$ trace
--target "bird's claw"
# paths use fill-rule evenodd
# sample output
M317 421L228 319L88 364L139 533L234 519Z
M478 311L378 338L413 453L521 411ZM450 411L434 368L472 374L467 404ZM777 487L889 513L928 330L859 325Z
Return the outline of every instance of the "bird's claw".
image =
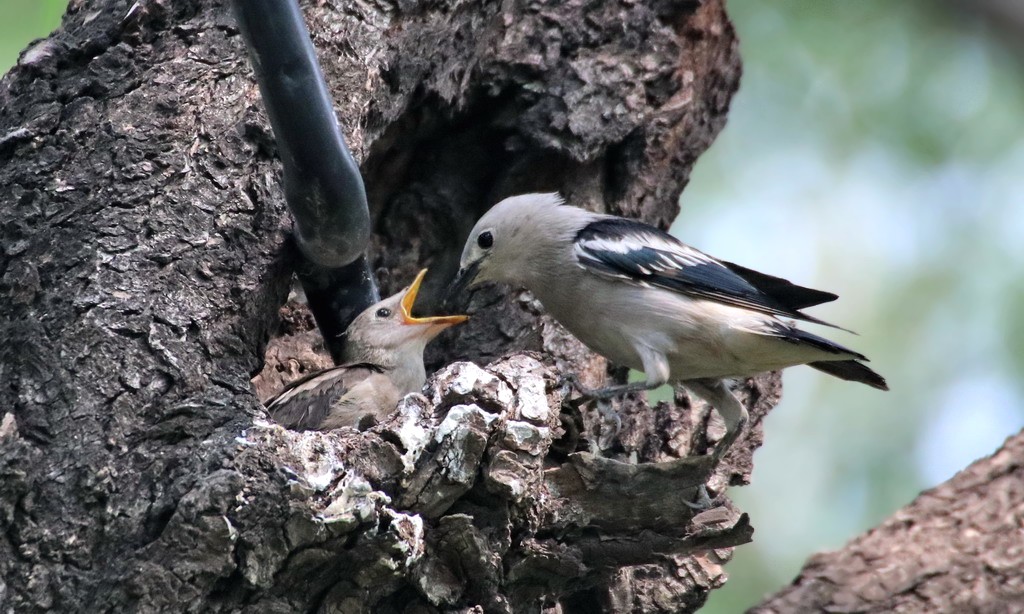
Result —
M622 419L619 413L614 408L609 400L605 399L599 399L596 404L596 408L605 423L610 424L614 426L614 433L617 435L621 429L622 425Z
M697 496L694 501L683 500L684 504L694 510L702 512L715 507L717 496L714 500L709 496L705 485L701 484L698 488Z
M598 442L598 447L603 450L611 448L620 433L622 426L622 418L612 405L608 400L598 400L596 406L597 411L601 418L601 430Z
M590 388L582 384L579 379L575 374L571 373L562 376L562 385L568 385L579 393L582 398L588 401L606 401L611 399L623 397L632 393L650 390L656 387L645 383L639 383L609 386L597 388Z
M560 383L560 387L564 386L568 386L570 389L575 390L583 397L589 400L593 395L594 389L589 388L581 383L578 376L574 373L568 373L563 375Z

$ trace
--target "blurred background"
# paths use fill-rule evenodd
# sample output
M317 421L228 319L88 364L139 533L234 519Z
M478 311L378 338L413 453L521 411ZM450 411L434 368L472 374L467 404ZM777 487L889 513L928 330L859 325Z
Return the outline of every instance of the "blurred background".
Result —
M19 54L32 40L46 36L59 25L61 17L69 0L0 0L0 63L0 74L6 73L16 62Z
M766 444L756 455L753 485L729 492L756 525L754 543L737 550L726 588L715 592L705 612L738 613L789 582L812 552L837 548L979 457L989 454L1024 425L1024 44L1024 3L1011 0L794 0L728 0L729 11L740 37L745 74L725 131L697 165L672 232L715 256L842 295L839 301L813 309L814 315L860 332L859 336L828 330L826 335L869 355L893 388L888 394L830 378L803 367L786 371L783 401L766 422ZM0 72L6 72L28 42L56 28L67 0L3 0L5 18L0 21Z
M740 508L749 512L756 530L753 544L737 549L725 588L714 593L705 612L738 613L791 581L811 552L837 548L976 459L991 453L1024 425L1024 59L1024 2L1009 0L857 0L728 0L728 10L740 37L744 75L724 132L697 164L672 232L713 255L841 295L838 301L809 310L814 315L857 331L859 336L823 329L823 334L870 356L873 367L889 379L888 394L796 367L784 373L784 400L766 419L766 445L756 453L752 485L730 491Z

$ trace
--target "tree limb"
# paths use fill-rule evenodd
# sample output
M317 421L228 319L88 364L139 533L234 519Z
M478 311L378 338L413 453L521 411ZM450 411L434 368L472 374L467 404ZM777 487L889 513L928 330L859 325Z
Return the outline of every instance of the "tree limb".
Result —
M1024 534L1021 530L1024 506L1024 433L1018 433L993 455L975 462L945 483L927 491L877 527L851 541L841 550L813 555L793 583L751 610L760 614L802 611L856 612L1017 612L1024 600Z

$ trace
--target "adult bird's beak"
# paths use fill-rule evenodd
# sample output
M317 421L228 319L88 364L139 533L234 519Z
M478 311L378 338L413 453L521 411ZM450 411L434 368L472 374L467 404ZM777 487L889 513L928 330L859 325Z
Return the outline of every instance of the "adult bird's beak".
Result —
M407 290L400 302L402 323L406 325L428 325L434 327L437 332L450 326L464 322L470 318L465 315L458 315L423 317L413 317L412 311L419 289L428 269L422 269Z
M457 297L465 293L476 277L480 269L481 261L477 260L460 269L446 291L446 295L444 303L446 308L452 309L456 304Z

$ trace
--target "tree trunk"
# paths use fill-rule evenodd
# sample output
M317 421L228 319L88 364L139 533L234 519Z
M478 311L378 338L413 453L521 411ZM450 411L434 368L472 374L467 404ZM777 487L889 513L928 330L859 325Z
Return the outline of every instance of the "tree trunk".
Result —
M812 556L794 582L750 611L762 614L800 612L956 612L1015 613L1024 610L1024 533L1021 528L1024 515L1024 431L1012 437L992 456L979 460L943 484L924 493L885 522L847 544L842 550Z
M591 384L604 379L607 366L551 321L528 295L496 289L476 296L473 320L434 345L428 362L442 369L423 396L408 396L393 418L365 432L294 433L269 423L250 379L264 396L314 361L308 332L266 345L282 321L286 333L309 329L308 317L294 304L279 318L294 264L274 145L240 37L225 4L192 0L73 0L60 31L31 47L0 84L0 301L0 530L0 605L19 611L435 612L440 611L691 611L724 579L720 564L752 533L747 520L728 505L697 515L684 503L712 470L703 454L722 429L717 416L681 395L651 411L638 398L622 403L623 427L614 445L594 411L567 397L558 374L576 370ZM306 15L348 139L366 178L375 230L371 255L386 294L429 264L433 296L454 270L463 241L476 216L501 197L525 191L560 190L572 203L669 225L693 162L720 130L739 77L738 47L721 0L692 1L387 3L311 2ZM710 482L714 490L749 479L751 450L760 443L759 421L779 398L778 378L766 376L743 384L753 426Z

